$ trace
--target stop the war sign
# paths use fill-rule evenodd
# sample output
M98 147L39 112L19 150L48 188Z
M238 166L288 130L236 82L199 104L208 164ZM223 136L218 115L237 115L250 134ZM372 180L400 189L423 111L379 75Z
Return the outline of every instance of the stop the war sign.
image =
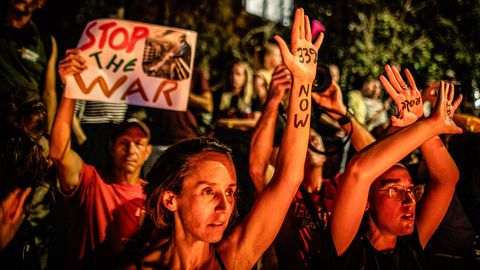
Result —
M87 69L81 73L67 78L65 90L65 95L69 98L131 104L180 111L186 111L192 74L197 34L193 31L116 19L98 19L88 23L77 46L81 50L81 54L87 62Z

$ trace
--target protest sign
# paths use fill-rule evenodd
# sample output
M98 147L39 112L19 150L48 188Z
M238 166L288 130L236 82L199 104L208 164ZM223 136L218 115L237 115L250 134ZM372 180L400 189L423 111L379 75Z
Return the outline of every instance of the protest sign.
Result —
M65 95L69 98L131 104L180 111L185 111L187 107L194 60L197 33L193 31L116 19L98 19L88 23L82 35L77 47L82 50L81 54L87 62L87 69L80 74L68 77L65 89Z

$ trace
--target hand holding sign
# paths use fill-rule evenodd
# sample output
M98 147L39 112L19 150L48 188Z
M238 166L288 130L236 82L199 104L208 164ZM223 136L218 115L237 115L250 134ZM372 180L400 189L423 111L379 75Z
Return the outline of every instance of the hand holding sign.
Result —
M78 46L82 50L69 51L66 58L60 63L59 70L62 80L66 80L66 96L70 98L132 104L174 110L186 110L188 101L191 79L191 71L193 67L194 51L196 40L196 33L192 31L113 19L98 19L89 23L84 32ZM66 79L67 75L72 75Z
M81 51L82 50L76 49L67 49L65 58L60 61L58 65L58 70L62 83L65 84L66 82L66 77L70 75L74 75L79 74L84 70L87 69L86 62L86 60L80 55Z

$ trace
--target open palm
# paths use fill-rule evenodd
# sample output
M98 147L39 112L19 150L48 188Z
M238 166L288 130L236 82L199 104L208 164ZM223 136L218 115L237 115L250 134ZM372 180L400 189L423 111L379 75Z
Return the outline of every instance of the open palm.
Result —
M318 51L323 41L323 32L313 44L309 20L307 16L304 15L304 10L300 8L296 10L294 22L292 27L291 40L292 50L290 51L284 40L280 36L275 36L275 39L279 45L284 63L295 78L302 78L309 82L313 82L316 74L316 67L318 60Z
M405 74L410 85L409 87L404 81L402 77L396 68L386 64L385 68L388 79L382 75L380 80L385 89L394 101L398 109L398 115L390 117L393 126L400 127L404 127L410 125L418 120L419 118L423 117L423 104L421 95L417 88L413 77L407 68L405 70Z

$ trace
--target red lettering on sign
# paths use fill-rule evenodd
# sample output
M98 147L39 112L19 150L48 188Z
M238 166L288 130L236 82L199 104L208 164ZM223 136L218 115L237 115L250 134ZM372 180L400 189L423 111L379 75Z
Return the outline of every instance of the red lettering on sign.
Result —
M150 30L146 27L140 26L134 26L131 35L129 33L127 29L123 27L117 27L117 22L108 22L99 25L98 28L100 33L100 37L98 41L98 49L103 49L106 43L108 42L109 47L114 50L126 50L127 53L131 53L135 48L136 44L140 41L147 38ZM82 50L86 50L89 49L95 45L97 41L96 36L92 33L92 29L97 26L97 22L93 22L87 27L85 31L85 35L88 39L86 43L78 47Z
M178 85L177 82L178 81L169 80L165 80L163 81L162 81L158 88L153 100L154 103L157 102L158 98L159 98L161 93L163 92L168 106L172 106L173 103L170 97L170 92L174 91L176 90ZM164 89L168 87L166 86L171 86L170 88L166 89Z
M149 32L148 28L139 26L135 26L133 31L132 36L127 49L126 52L129 53L133 50L137 42L148 37Z
M126 29L124 28L118 28L114 30L113 30L109 38L109 44L112 49L117 50L121 50L128 46L129 41L128 40L128 33ZM117 45L114 44L115 39L120 33L124 36L120 38L124 40L119 44Z
M91 33L91 29L98 23L96 22L92 22L87 28L85 32L85 35L90 39L85 44L79 47L82 50L86 50L93 46L95 43L95 36Z
M117 23L115 22L112 22L104 24L98 27L100 28L98 29L102 30L102 34L100 38L99 44L99 48L102 49L104 46L107 39L109 29L115 26L116 26Z

